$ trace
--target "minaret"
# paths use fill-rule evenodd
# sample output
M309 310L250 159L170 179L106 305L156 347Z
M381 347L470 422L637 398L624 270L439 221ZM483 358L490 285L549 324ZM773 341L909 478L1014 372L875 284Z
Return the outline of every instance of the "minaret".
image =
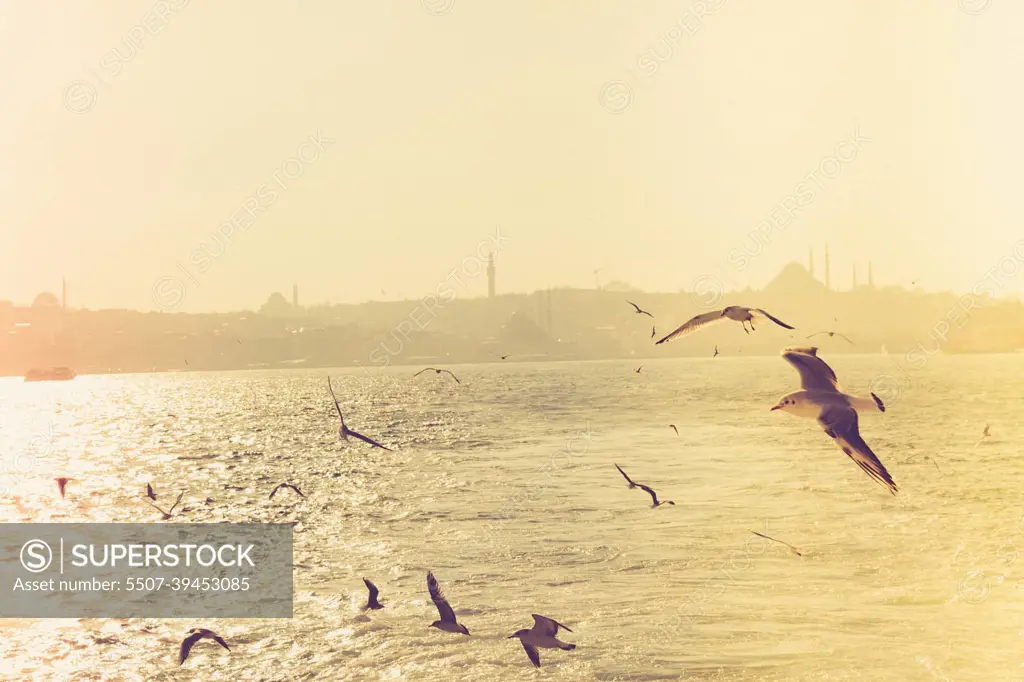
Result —
M67 298L66 279L62 278L62 297L61 301L62 311L65 312L67 311Z
M812 279L815 276L814 271L814 265L813 248L809 248L809 260L808 271Z
M493 252L489 254L487 270L488 282L488 298L494 298L495 294L495 274L494 255Z
M825 267L825 283L826 289L831 289L830 278L830 265L829 254L827 244L825 250L825 255L824 259Z
M873 279L873 275L872 264L869 260L868 269L868 287L874 287Z
M292 301L293 308L298 309L299 305L298 298L298 289L297 282L293 282Z
M857 272L856 265L854 262L852 269L852 289L857 289Z

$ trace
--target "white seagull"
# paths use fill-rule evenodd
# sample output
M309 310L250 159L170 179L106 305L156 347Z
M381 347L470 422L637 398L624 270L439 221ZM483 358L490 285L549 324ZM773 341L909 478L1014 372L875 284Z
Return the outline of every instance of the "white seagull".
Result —
M538 648L555 648L565 650L572 650L576 648L575 644L566 643L556 639L559 628L569 632L573 631L550 618L533 613L534 625L532 629L520 629L508 638L518 638L531 661L535 667L540 667L540 659Z
M338 401L331 385L330 377L328 377L329 388L341 421L339 429L339 435L343 440L347 441L349 436L353 436L373 446L383 449L391 451L391 449L347 427Z
M440 620L434 622L428 627L435 627L443 631L468 635L470 634L469 630L464 626L458 623L454 611L445 597L432 573L428 571L427 578L428 589L432 600L439 612Z
M858 410L885 412L884 403L872 392L870 398L852 396L841 392L837 378L831 367L817 356L817 347L801 348L792 347L783 349L782 357L797 369L801 378L801 390L784 395L771 410L779 410L803 417L816 418L825 431L860 468L877 482L885 486L895 495L899 490L889 473L860 435L858 429Z
M762 309L739 306L730 306L721 310L713 311L695 316L679 327L655 343L661 344L692 332L706 325L726 320L740 321L746 333L754 330L753 322L755 318L765 318L787 329L795 329ZM749 322L750 330L746 329Z

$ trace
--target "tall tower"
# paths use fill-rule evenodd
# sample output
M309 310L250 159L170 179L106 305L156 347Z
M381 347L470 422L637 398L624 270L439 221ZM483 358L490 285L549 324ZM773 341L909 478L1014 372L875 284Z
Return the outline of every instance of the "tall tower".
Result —
M292 298L292 302L293 308L297 309L299 306L298 293L298 289L297 282L293 282Z
M824 263L825 271L825 285L827 289L831 289L830 276L830 267L829 252L826 244L825 251Z
M488 298L494 298L495 294L495 277L496 271L494 263L494 254L491 252L488 259L487 273L488 281Z
M873 279L873 275L872 264L869 260L868 269L868 287L874 287Z
M814 265L813 248L809 248L809 261L808 270L810 274L811 278L814 278Z
M852 267L852 289L857 289L857 273L856 264L854 263Z
M66 279L62 278L62 294L61 303L62 311L66 313L67 307L67 298Z

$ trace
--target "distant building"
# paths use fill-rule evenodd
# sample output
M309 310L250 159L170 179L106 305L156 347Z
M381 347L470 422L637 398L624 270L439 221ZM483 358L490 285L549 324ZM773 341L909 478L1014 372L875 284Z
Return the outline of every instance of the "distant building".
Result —
M43 292L36 296L31 305L32 308L41 309L58 309L62 306L55 295L49 292Z

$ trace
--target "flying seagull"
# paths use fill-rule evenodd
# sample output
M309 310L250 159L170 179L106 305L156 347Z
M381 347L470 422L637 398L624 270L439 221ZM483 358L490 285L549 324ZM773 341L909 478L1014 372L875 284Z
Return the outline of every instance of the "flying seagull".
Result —
M436 374L440 374L443 372L447 373L459 384L461 384L460 380L450 371L446 369L439 369L431 367L428 367L414 374L414 377L418 376L424 372L434 370Z
M150 483L146 484L147 491L146 496L152 500L156 502L157 497Z
M838 336L848 341L851 345L855 345L849 338L841 333L827 330L823 330L810 335L805 338L809 339L815 336L822 334L826 334L830 337Z
M329 388L341 421L339 429L339 437L348 442L348 436L353 436L373 446L391 451L391 449L347 427L338 401L331 385L330 377L328 377Z
M796 329L761 309L738 306L729 306L722 310L705 313L695 316L660 340L655 344L661 344L692 332L708 324L726 320L740 321L746 333L754 330L753 322L756 317L763 317L787 329ZM750 330L746 329L749 322Z
M371 609L374 610L383 609L384 607L378 600L379 590L375 585L375 584L363 577L363 581L369 592L369 596L367 604L363 608L363 610Z
M637 484L637 488L638 487L646 492L651 495L653 501L652 508L656 508L663 504L668 504L674 506L674 502L670 500L659 501L657 495L654 490L647 486L641 484Z
M626 480L629 484L630 489L637 487L636 485L621 468L616 463L615 466L621 474Z
M148 500L146 500L148 504L158 510L162 515L162 520L169 520L172 516L173 511L180 502L183 496L184 492L183 490L178 496L176 500L169 510L165 511L160 507L153 503Z
M512 354L507 354L499 355L492 352L488 351L490 354L503 360L507 359Z
M937 463L930 455L924 454L922 459L931 461L939 473L942 474L942 472ZM902 462L905 464L910 462L918 455L916 454L912 455Z
M976 448L981 442L990 437L990 425L986 424L983 431L982 435L976 443L974 447Z
M651 339L652 338L654 338L656 334L656 328L653 324L652 327Z
M427 584L432 600L439 612L440 620L434 622L428 627L435 627L446 632L459 633L470 635L469 630L464 626L457 623L456 615L443 594L437 582L432 573L428 571L427 578Z
M58 485L60 494L62 499L65 499L65 491L67 483L75 479L64 477L59 477L54 479Z
M716 345L715 344L713 358L718 356L719 354L718 346Z
M792 552L799 556L802 556L802 553L793 546L783 541L776 539L764 534L751 530L750 532L765 539L773 541L784 545L790 548Z
M669 425L675 432L678 437L678 430L675 424L670 424Z
M533 614L534 626L530 629L520 629L508 638L518 638L532 663L536 667L540 668L540 659L538 648L572 650L576 648L576 644L564 643L557 639L557 635L559 628L571 633L572 630L554 620L544 616Z
M282 488L287 488L292 490L300 496L304 498L305 496L300 489L296 486L292 484L288 483L280 483L274 488L270 494L269 499L273 499L274 495Z
M181 643L179 654L179 666L181 666L188 657L193 646L201 640L205 638L213 639L224 648L230 651L230 648L222 637L213 631L208 629L200 628L193 628L188 631L188 635Z
M634 372L640 374L643 366L644 365L640 365L639 367L634 370Z
M899 490L889 473L859 434L858 425L858 410L885 412L884 403L872 392L870 398L852 396L841 392L837 378L832 368L819 358L815 347L803 348L791 347L783 349L782 357L797 369L801 378L801 390L783 396L771 410L780 410L802 417L816 418L825 431L856 464L875 481L885 486L895 495Z
M627 300L626 302L635 308L637 314L644 314L650 316L653 320L653 315L647 311L642 309L636 304L632 302Z

